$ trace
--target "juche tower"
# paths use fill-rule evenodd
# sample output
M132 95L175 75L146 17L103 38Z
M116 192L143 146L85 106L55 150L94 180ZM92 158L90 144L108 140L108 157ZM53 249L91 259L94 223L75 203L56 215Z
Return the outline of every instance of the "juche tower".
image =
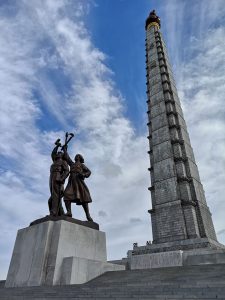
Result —
M212 220L211 214L207 205L203 188L199 175L198 168L196 164L186 124L183 114L165 44L160 29L160 19L153 10L146 21L146 47L147 93L149 140L149 146L151 185L149 189L151 193L152 207L150 211L152 224L153 238L153 244L159 244L171 242L176 242L171 244L171 249L188 249L206 247L213 247L217 239Z

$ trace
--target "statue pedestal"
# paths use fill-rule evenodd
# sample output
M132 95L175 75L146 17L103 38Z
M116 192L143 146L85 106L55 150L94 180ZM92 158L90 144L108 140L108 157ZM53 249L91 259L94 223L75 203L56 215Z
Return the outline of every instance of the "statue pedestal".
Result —
M78 284L84 283L102 274L107 271L124 270L125 266L115 265L107 262L105 233L92 228L88 227L88 223L93 226L93 222L85 222L86 225L80 225L71 221L61 220L56 221L50 220L45 220L40 223L32 223L33 225L18 231L11 261L5 285L7 287L34 286L45 285Z

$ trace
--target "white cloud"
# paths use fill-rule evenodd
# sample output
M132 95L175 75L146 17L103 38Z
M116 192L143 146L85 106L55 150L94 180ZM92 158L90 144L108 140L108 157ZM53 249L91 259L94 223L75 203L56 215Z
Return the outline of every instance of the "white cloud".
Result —
M48 176L50 160L49 155L51 146L58 135L62 137L62 131L42 130L39 121L48 116L44 110L52 113L52 119L59 124L62 130L75 129L79 133L70 148L71 155L80 152L84 154L86 163L94 173L87 183L91 190L93 201L90 208L95 220L100 223L101 229L107 231L109 254L109 258L118 258L125 256L135 237L144 241L148 239L149 234L142 230L137 230L144 224L136 224L132 226L129 219L140 218L149 226L147 210L150 206L149 193L147 189L149 179L148 177L147 138L136 136L131 124L123 115L123 98L117 90L111 78L112 73L105 65L106 56L92 44L91 38L80 18L82 14L81 5L71 18L68 13L71 3L66 1L59 1L56 6L50 1L32 1L32 3L22 2L18 8L18 13L14 20L3 17L1 26L7 30L1 35L1 42L5 47L0 54L3 70L0 76L3 99L0 118L4 126L1 136L1 152L8 170L1 172L0 193L7 196L7 201L1 203L1 214L6 216L0 220L1 228L7 228L8 221L12 219L11 235L5 237L3 257L5 261L0 276L5 277L12 249L13 242L17 229L28 225L30 221L47 213L48 185ZM52 67L52 60L57 64L55 69L62 74L63 80L73 82L66 93L59 91L57 84L46 71ZM74 207L74 217L83 218L83 213L80 208ZM98 211L105 211L104 219L98 216ZM40 96L34 96L35 89L39 92ZM118 236L119 232L123 232L122 236ZM13 50L19 48L19 53Z

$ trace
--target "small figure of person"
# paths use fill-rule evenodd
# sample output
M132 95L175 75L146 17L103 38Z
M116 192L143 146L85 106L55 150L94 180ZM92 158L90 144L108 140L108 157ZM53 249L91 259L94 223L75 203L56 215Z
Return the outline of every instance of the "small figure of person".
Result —
M70 167L70 174L67 185L64 192L64 201L67 211L66 215L72 218L71 203L75 203L82 206L86 215L87 221L93 221L90 215L89 210L88 203L92 202L91 196L88 188L84 181L84 179L89 177L91 175L91 171L84 165L84 157L80 154L75 155L75 161L72 160L68 154L66 146L64 152L65 158Z
M49 209L51 217L52 216L59 216L64 215L64 211L62 205L61 200L63 196L64 190L64 183L69 174L69 168L67 163L64 159L64 153L60 151L58 151L58 148L61 147L60 140L58 139L55 144L56 145L53 150L51 155L53 163L52 164L50 168L50 174L49 183L50 191L51 195L48 201Z

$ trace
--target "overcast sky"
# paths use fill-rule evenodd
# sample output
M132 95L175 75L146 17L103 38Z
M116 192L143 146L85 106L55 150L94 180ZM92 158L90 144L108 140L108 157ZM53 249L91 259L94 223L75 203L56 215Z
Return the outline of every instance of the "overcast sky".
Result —
M166 41L194 151L219 241L225 244L225 0L164 0L158 1L138 0L18 0L0 1L0 140L0 229L0 278L5 279L10 261L17 230L28 226L30 222L48 213L47 203L49 196L48 182L51 150L57 137L63 138L66 131L75 132L76 136L68 149L72 157L77 153L83 153L86 165L92 170L92 175L86 182L92 194L93 202L89 207L94 220L100 224L100 229L106 232L108 259L119 259L126 256L127 250L131 249L133 242L143 245L152 238L150 220L147 210L151 208L150 194L147 189L150 184L148 169L149 165L148 156L145 71L145 20L150 11L155 8L162 21L162 32ZM84 220L84 214L81 207L73 206L73 216Z

